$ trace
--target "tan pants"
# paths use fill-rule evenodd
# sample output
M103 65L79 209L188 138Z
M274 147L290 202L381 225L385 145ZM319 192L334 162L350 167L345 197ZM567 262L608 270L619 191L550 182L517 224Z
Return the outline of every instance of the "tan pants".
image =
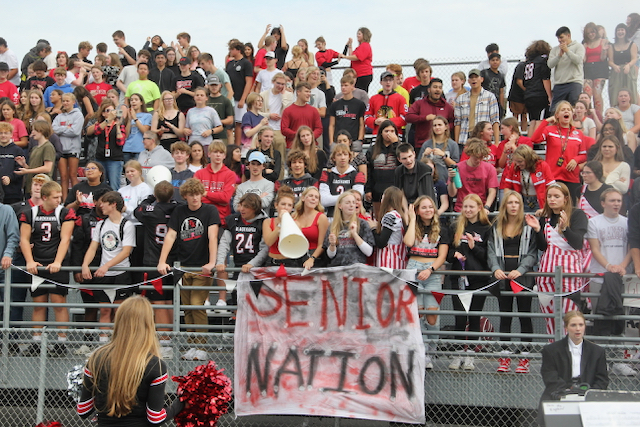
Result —
M199 275L192 273L184 273L182 280L182 287L180 291L181 301L181 305L198 305L203 306L209 294L209 290L187 290L189 286L213 286L213 278ZM195 310L185 309L184 313L185 324L190 325L208 325L208 318L205 309L201 310ZM197 329L189 328L188 332L207 332L207 329Z
M274 140L273 145L275 150L279 151L281 155L282 165L278 179L280 180L284 178L284 173L286 166L286 142L285 138L279 130L274 130Z

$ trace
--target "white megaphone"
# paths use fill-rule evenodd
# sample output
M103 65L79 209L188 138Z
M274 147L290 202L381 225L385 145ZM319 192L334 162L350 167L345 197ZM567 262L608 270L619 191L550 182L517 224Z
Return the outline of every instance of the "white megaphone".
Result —
M284 212L281 216L280 221L281 230L280 231L278 249L282 255L290 259L297 259L305 255L309 249L309 242L291 216L288 212Z
M145 178L145 182L153 189L155 185L162 181L168 181L170 184L172 181L172 175L170 170L166 166L160 165L156 165L149 169L146 174Z

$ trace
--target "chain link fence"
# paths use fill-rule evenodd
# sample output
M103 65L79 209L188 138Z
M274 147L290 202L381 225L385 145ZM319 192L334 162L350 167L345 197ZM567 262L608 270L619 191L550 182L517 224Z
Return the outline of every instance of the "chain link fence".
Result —
M433 70L432 77L437 77L443 80L443 89L445 94L451 90L451 75L456 72L461 71L466 76L471 69L476 68L480 62L487 57L478 56L474 57L437 60L430 61ZM412 65L415 58L411 60L406 59L395 61L373 61L373 80L368 91L370 96L382 89L379 79L381 73L385 70L386 66L392 63L396 63L402 65L404 78L416 76ZM509 90L511 86L515 69L517 64L525 58L502 55L502 61L508 62L508 71L505 77L506 86L505 89L505 100L508 98ZM608 80L606 80L602 89L603 107L603 112L611 106L608 89ZM333 68L333 84L339 92L339 80L342 75L343 66L338 66ZM512 115L508 108L508 103L506 116Z
M441 303L439 314L440 331L428 331L440 337L435 340L424 339L433 366L425 375L425 409L428 426L535 426L538 402L543 390L540 351L550 338L545 331L545 315L541 313L534 293L531 313L500 313L497 299L484 290L483 294L488 296L482 312L472 312L482 317L482 332L453 332L454 316L467 314L453 309L453 295L446 295ZM93 426L90 420L81 420L75 413L75 403L67 392L67 373L75 367L83 365L89 353L98 347L100 334L109 334L82 320L84 308L77 290L71 290L67 304L72 314L70 329L29 329L24 327L0 329L1 342L0 369L0 426L32 426L44 420L61 422L63 426ZM212 307L208 310L210 333L198 334L179 331L180 311L176 310L174 330L159 333L163 339L169 338L170 342L163 341L163 353L170 375L184 375L205 361L182 360L181 355L196 346L204 350L232 380L234 375L233 306L227 306L223 312ZM607 348L607 356L610 367L610 389L631 391L640 390L636 373L640 369L638 327L640 316L626 315L611 318L626 321L626 337L589 337ZM231 407L229 413L220 419L219 426L373 426L387 426L386 422L315 417L283 416L256 416L236 418ZM522 334L517 317L532 317L534 334ZM511 317L511 333L499 334L499 321ZM176 384L170 381L167 386L168 400L175 399ZM589 315L588 323L603 316ZM61 333L67 334L64 342L57 338ZM28 301L20 304L27 308L34 305ZM196 307L178 306L183 311ZM30 322L24 321L18 326L27 326ZM583 298L597 295L584 293ZM214 293L223 288L210 288ZM559 326L556 337L563 333Z

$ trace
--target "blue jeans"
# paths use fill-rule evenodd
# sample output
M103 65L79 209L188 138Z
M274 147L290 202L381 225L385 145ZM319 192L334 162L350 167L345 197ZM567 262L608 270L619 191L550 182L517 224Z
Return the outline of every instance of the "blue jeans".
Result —
M442 276L437 274L432 274L427 280L421 281L417 281L419 289L429 291L426 293L419 293L417 296L418 306L425 308L438 308L439 304L431 292L432 291L438 291L442 290ZM432 262L424 263L409 259L406 269L416 269L418 273L431 267Z
M121 180L124 161L102 160L97 160L104 166L106 173L106 177L109 184L112 189L116 191L120 188L120 184Z
M19 288L11 286L11 302L25 302L27 294L28 288ZM11 283L31 283L31 277L27 274L19 270L15 269L11 271ZM10 322L22 321L24 308L11 305L10 310ZM13 264L18 266L27 264L22 253L17 253L13 259ZM5 271L1 269L0 270L1 283L4 285ZM4 303L4 289L0 289L0 301ZM0 306L0 316L3 316L3 306Z
M139 155L139 153L131 152L123 152L124 160L125 165L129 160L137 160Z

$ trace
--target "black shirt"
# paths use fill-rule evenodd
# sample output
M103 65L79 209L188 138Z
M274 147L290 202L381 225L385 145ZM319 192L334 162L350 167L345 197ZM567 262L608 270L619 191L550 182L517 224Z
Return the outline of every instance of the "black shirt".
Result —
M209 246L208 229L210 225L220 225L220 219L218 211L215 206L207 204L203 204L198 210L193 211L186 205L181 205L176 207L168 223L169 227L177 232L177 236L174 245L177 249L178 259L183 266L194 267L201 267L209 262Z
M525 100L536 98L546 98L547 94L543 84L543 80L550 80L551 71L547 64L548 56L546 55L541 55L531 60L527 60L525 64L523 84L525 88L524 97Z
M355 98L348 100L342 98L332 103L328 110L328 117L335 117L335 124L333 137L335 142L338 131L345 130L349 132L353 140L357 140L359 136L360 124L360 119L363 118L366 110L366 106L364 102Z
M177 91L182 88L193 92L196 88L205 86L204 80L200 74L192 70L191 74L185 77L180 74L174 78L172 83L173 91ZM196 106L193 96L186 94L181 94L177 97L176 102L180 111L186 114L188 110Z
M234 93L234 100L239 102L242 97L246 83L245 77L253 77L253 67L250 61L245 58L242 58L238 60L233 59L228 62L225 69L230 78L231 83Z

